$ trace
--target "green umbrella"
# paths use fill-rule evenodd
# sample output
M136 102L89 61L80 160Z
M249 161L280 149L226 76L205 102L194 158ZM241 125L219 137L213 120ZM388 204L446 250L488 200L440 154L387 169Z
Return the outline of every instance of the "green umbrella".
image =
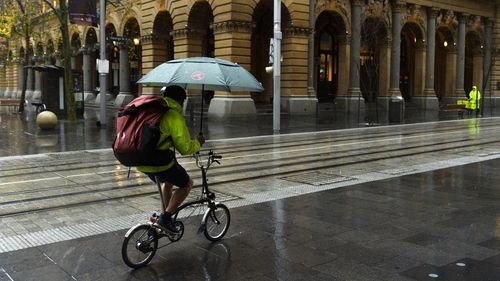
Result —
M191 89L232 92L239 91L260 92L264 90L261 83L250 73L238 64L221 59L205 57L191 57L193 58L178 59L169 61L158 66L141 78L137 83L149 86L161 86L178 85L186 89Z
M164 86L177 85L187 89L217 91L234 92L239 91L260 92L264 90L261 83L250 73L238 64L221 59L206 57L194 57L190 58L171 60L156 67L140 79L137 83L149 86ZM202 104L200 128L200 134L202 133L203 107L203 97Z

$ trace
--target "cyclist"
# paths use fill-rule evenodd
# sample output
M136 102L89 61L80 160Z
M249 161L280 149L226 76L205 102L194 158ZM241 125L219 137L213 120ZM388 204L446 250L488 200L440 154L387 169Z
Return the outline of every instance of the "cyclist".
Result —
M161 92L170 109L163 115L160 121L160 139L158 143L157 148L161 150L174 149L178 151L183 155L192 154L198 152L205 141L204 137L200 134L196 140L191 139L188 128L186 127L182 112L183 104L186 98L186 92L182 87L176 86L170 86L162 88ZM171 216L185 199L188 195L193 185L193 181L182 166L174 158L170 163L164 166L138 166L137 169L149 176L151 180L160 182L162 195L168 205L164 207L161 201L161 206L162 214L158 217L157 224L166 229L172 232L178 232L173 223ZM171 193L173 185L179 187L175 192Z

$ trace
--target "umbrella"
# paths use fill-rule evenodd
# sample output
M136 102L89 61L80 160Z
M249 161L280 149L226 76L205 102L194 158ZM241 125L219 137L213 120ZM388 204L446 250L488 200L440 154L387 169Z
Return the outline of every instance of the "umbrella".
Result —
M242 67L236 63L220 59L207 57L194 57L188 58L171 60L156 67L140 79L137 83L149 86L154 86L158 87L176 85L189 89L232 92L241 91L260 92L264 90L261 83L250 73ZM203 114L203 97L202 100L202 107L201 114ZM200 134L201 132L202 123L200 123Z
M255 77L238 64L221 59L205 57L194 57L192 58L178 59L169 61L158 66L148 73L137 82L149 86L160 86L177 85L187 89L191 89L232 92L241 91L260 92L264 90L260 82L257 81Z

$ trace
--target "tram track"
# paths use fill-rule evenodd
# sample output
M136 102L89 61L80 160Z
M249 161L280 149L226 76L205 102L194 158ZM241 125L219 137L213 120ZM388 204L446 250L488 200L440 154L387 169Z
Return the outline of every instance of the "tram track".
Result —
M449 140L436 143L430 139L428 143L408 146L409 142L397 149L392 144L376 145L380 140L373 140L369 142L373 144L368 150L353 154L350 148L354 143L347 143L338 142L335 146L345 146L344 150L330 151L328 158L324 152L311 153L304 155L266 159L252 162L252 167L248 168L248 162L238 162L249 155L237 156L230 156L241 152L241 150L235 149L224 151L223 146L213 145L214 149L224 155L229 154L224 160L228 161L225 166L216 168L211 174L211 186L216 190L218 185L228 184L240 181L247 181L267 177L282 177L287 175L321 170L361 163L367 163L399 157L403 157L464 149L470 147L472 142L476 145L486 145L498 143L498 138L485 141L478 141L473 138L465 138L459 135L456 140ZM126 193L125 191L140 188L148 185L125 184L121 182L120 188L111 187L100 190L92 190L77 192L73 194L58 194L46 197L40 196L30 199L20 199L9 202L0 203L4 207L8 204L25 204L39 200L52 200L69 196L82 195L93 193L117 192ZM129 198L154 195L157 191L149 186L140 192L135 192L131 194L122 194L123 196L110 197L105 195L101 199L78 202L67 202L67 204L56 205L38 209L35 211L43 211L102 202L112 200L123 200ZM291 149L298 145L290 145L285 147L274 142L268 142L268 150L273 152L267 155L282 154L289 154ZM0 217L11 216L33 212L35 209L25 210L13 210L9 212L7 208L1 208ZM100 180L79 185L84 188L101 184L105 185L114 184L113 180ZM403 141L411 137L422 138L422 136L414 133L408 133L403 136L399 135ZM317 142L309 142L308 145L314 147L320 144L325 144L325 140ZM198 177L191 166L189 170L196 180ZM229 172L233 175L232 179L223 179ZM265 148L248 149L247 152L259 151ZM0 198L14 193L0 193ZM60 186L59 188L69 189L73 186ZM499 126L490 126L492 131ZM319 162L318 158L322 164L308 165ZM276 171L285 168L289 168L284 171ZM346 158L348 161L338 161ZM481 127L484 132L487 128ZM364 160L358 159L365 156ZM297 159L302 159L298 164ZM391 134L394 138L397 134ZM49 186L45 191L50 190ZM432 141L432 146L428 144ZM253 173L248 173L249 169ZM232 146L227 145L228 149ZM304 160L307 156L308 160Z
M278 146L275 141L269 141L257 144L251 142L234 145L223 145L214 147L218 153L224 155L234 153L242 154L249 152L267 150L273 150L277 148L283 149L297 147L305 145L312 146L317 146L323 144L330 144L334 142L341 145L343 141L350 142L373 141L373 137L391 138L396 136L411 137L415 136L419 137L419 134L427 132L427 130L419 130L414 132L396 133L371 134L355 135L355 139L348 136L342 136L338 137L330 132L315 132L315 134L332 134L325 139L313 142L308 138L295 139L292 141L280 141ZM25 166L9 167L2 166L0 160L0 179L13 176L17 177L27 175L31 176L55 171L62 172L73 171L79 169L99 169L111 167L115 167L118 163L113 158L110 150L109 155L112 160L106 161L99 161L97 167L95 161L92 157L88 157L73 159L59 160L50 158L56 153L47 154L48 161L39 162L41 161L30 162ZM456 132L457 129L464 129L457 125L433 131L435 134ZM481 127L482 129L497 128L496 124L486 125ZM186 156L178 158L181 160L190 158ZM89 162L81 162L86 159ZM84 151L88 154L93 152ZM78 165L78 167L71 167L74 165ZM11 172L13 174L5 174Z

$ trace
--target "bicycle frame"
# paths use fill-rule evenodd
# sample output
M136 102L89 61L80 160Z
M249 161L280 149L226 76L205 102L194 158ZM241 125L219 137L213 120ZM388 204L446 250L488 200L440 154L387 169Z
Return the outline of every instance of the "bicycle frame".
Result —
M208 158L206 168L201 161L199 153L195 154L196 162L197 166L200 168L202 175L202 195L199 200L195 200L184 203L179 206L173 215L173 219L176 220L179 212L188 207L195 205L208 203L209 208L208 208L203 217L207 215L209 210L216 204L215 199L215 194L209 190L207 178L207 172L210 166L214 162L220 163L215 159L220 159L221 157L213 154L212 149L208 154ZM167 203L161 191L161 186L160 181L156 180L162 203L166 209Z

